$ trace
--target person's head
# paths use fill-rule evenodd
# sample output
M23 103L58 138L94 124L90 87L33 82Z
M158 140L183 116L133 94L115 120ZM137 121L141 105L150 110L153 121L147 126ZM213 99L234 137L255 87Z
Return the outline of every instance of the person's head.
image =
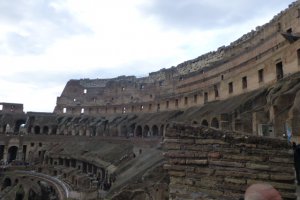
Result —
M245 195L244 200L282 200L280 193L271 185L266 183L256 183L258 184L254 184L248 187L245 193Z

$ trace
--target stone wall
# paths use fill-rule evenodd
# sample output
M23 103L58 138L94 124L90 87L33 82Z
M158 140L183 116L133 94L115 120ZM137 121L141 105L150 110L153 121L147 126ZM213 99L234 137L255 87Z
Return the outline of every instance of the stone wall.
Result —
M170 199L238 199L242 197L247 187L252 184L258 182L267 182L273 185L280 192L284 199L296 199L295 192L296 187L294 182L293 153L290 146L285 140L277 138L269 138L250 135L239 135L229 132L225 132L199 127L193 127L176 124L167 130L164 141L165 155L167 161L163 168L167 169L170 176Z

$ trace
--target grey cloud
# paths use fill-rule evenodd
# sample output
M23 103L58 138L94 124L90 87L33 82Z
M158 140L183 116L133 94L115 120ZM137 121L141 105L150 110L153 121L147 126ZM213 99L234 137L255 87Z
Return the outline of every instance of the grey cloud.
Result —
M50 1L46 0L0 0L0 23L8 23L16 27L22 31L20 32L11 32L7 33L6 38L0 44L0 53L10 52L17 54L37 54L42 52L57 39L83 33L91 33L90 29L77 21L68 10L60 9L55 9L52 3L59 2L58 0L54 0Z
M253 0L249 1L233 0L228 1L222 0L151 0L149 4L140 7L142 13L158 18L161 23L167 28L188 29L199 29L203 30L208 29L222 28L231 25L235 25L253 19L254 17L258 17L266 11L277 10L283 9L288 7L292 0L272 0L272 5L270 1Z

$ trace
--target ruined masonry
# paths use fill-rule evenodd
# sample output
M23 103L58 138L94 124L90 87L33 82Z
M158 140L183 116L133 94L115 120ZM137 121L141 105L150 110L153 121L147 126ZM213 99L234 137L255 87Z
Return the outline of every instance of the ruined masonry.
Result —
M222 199L238 200L250 184L257 182L270 182L286 200L296 200L296 189L290 140L299 144L300 138L300 0L293 3L264 25L255 28L227 46L223 46L198 57L158 71L149 73L146 77L125 76L103 79L73 79L68 81L58 98L52 112L24 112L22 103L0 102L0 199L34 199L38 200L55 199L93 199L134 200L197 199L201 200Z

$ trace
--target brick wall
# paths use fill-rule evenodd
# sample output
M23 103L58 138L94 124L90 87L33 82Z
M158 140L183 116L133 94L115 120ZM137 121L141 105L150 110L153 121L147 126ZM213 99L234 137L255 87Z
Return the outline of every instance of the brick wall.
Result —
M266 138L257 136L243 135L238 135L234 133L225 132L199 127L193 127L176 124L167 130L164 142L165 155L167 161L163 168L167 169L170 176L170 199L201 199L205 200L212 199L238 199L242 197L247 187L252 184L258 182L268 182L278 189L284 199L296 199L295 192L296 187L294 183L293 152L290 146L285 140L277 138Z

